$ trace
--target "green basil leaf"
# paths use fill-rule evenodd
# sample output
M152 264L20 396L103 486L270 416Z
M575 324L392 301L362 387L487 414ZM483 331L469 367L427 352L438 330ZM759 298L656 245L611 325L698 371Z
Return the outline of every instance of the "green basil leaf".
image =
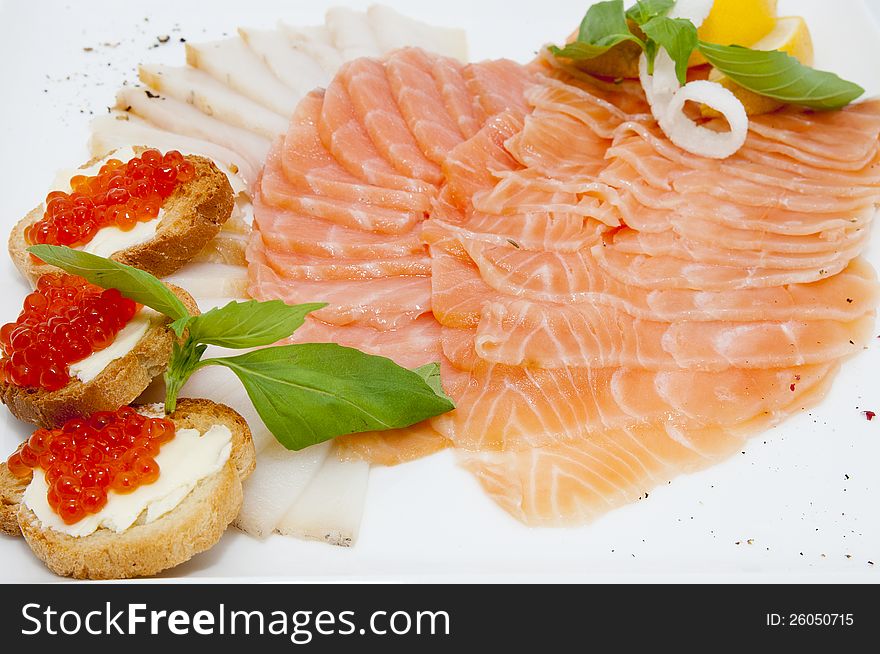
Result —
M440 364L435 362L413 369L413 372L419 375L438 396L447 399L452 402L445 393L442 387L441 381Z
M194 318L194 316L187 316L176 320L172 322L169 326L179 337L183 337L182 336L184 332Z
M864 94L864 89L856 84L842 79L834 73L816 70L802 64L795 58L781 51L760 51L738 46L724 46L700 41L697 48L714 67L738 84L751 91L784 102L821 110L829 110L842 108Z
M590 7L581 23L577 40L561 48L550 46L550 50L555 56L568 58L574 60L592 59L603 54L613 47L625 41L632 41L644 47L643 41L631 33L623 8L623 0L611 0L604 2L600 2Z
M687 78L688 62L692 53L696 49L698 42L697 30L693 23L685 19L672 19L661 16L657 16L645 23L641 27L647 37L659 46L664 48L675 63L676 75L681 84L686 84ZM649 70L653 73L653 61L649 61ZM650 54L656 54L655 50Z
M41 244L30 247L28 251L46 263L62 269L71 274L81 276L91 283L104 288L116 288L126 297L160 312L175 321L190 317L189 311L179 298L164 284L154 276L144 271L92 254L66 247Z
M640 0L627 11L626 18L632 20L641 26L653 18L660 16L665 16L672 8L676 4L676 0Z
M306 316L310 313L325 307L327 303L316 303L296 305L288 305L280 300L261 302L253 300L244 302L232 302L222 307L215 308L188 321L189 338L196 342L209 344L234 349L242 349L271 345L289 336L303 324Z
M420 374L398 366L391 360L330 343L269 347L234 357L203 360L199 365L222 365L233 371L241 381L255 408L276 439L288 449L297 450L345 434L405 427L453 409L455 405L447 398L439 396Z

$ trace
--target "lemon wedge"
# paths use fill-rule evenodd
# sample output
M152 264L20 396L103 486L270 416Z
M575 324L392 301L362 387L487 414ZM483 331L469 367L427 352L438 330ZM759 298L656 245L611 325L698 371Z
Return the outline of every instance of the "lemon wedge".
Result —
M776 12L777 0L715 0L709 15L698 30L698 36L702 41L723 45L739 45L749 47L772 31L776 20ZM699 66L708 63L699 51L694 51L689 60L689 67Z
M751 46L773 30L776 17L777 0L715 0L710 13L698 30L700 40L721 45L735 45Z
M801 16L778 18L771 32L749 47L756 50L779 50L792 56L805 65L812 65L814 56L812 39L805 20ZM748 115L757 115L772 112L784 105L780 102L753 92L741 86L714 68L709 75L709 80L720 84L731 91L742 103ZM707 117L718 117L714 111L704 105L700 112Z

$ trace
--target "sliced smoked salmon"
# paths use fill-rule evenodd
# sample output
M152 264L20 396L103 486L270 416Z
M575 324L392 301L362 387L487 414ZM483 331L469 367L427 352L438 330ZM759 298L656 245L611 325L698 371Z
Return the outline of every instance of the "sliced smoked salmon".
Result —
M841 365L872 337L880 292L875 273L862 258L880 195L880 101L822 113L788 109L752 118L748 141L736 155L720 161L686 154L665 138L636 83L605 84L544 53L528 67L503 60L466 65L409 47L379 59L359 59L344 66L326 89L306 96L293 115L287 135L273 146L259 181L254 230L247 248L250 291L256 298L329 302L296 332L290 342L334 342L391 358L409 368L440 361L444 390L457 402L455 411L407 429L338 438L336 455L391 466L452 446L497 505L528 525L560 525L585 523L683 473L710 465L739 450L745 439L820 401Z

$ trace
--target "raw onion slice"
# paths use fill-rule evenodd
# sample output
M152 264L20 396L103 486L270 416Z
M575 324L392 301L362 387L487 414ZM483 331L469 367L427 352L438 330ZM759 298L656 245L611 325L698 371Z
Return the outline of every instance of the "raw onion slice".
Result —
M666 109L671 102L674 95L681 87L675 71L675 63L665 50L660 48L655 58L653 74L649 74L646 55L642 54L639 61L639 70L640 80L655 119L661 122Z
M671 142L690 153L711 158L723 159L737 152L745 142L748 131L748 117L742 104L733 93L716 83L707 81L696 81L680 86L675 69L675 63L666 51L661 48L656 55L653 74L648 73L647 59L644 54L640 57L639 66L640 80L655 119ZM725 117L730 127L730 131L720 132L698 124L686 115L683 110L688 101L698 102L714 109Z
M661 128L675 145L692 153L706 157L720 159L727 158L736 152L744 145L748 132L748 117L742 104L731 91L716 83L707 81L695 81L689 83L676 92L666 110L664 117L660 122ZM730 131L716 131L696 123L683 112L687 100L707 105L724 116L730 127Z

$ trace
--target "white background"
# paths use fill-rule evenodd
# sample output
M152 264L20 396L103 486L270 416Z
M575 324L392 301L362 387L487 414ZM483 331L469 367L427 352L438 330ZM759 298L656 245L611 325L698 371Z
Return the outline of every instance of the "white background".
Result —
M846 365L827 400L816 410L752 440L740 456L706 471L677 479L640 502L617 511L582 529L530 530L513 521L488 500L471 477L455 467L451 452L399 468L373 470L360 541L349 550L275 536L262 543L231 529L218 547L169 573L189 578L463 580L804 580L880 581L880 481L880 418L869 424L860 411L880 408L880 342L876 338L867 351ZM326 5L343 3L312 0L283 2L153 0L142 2L0 0L0 82L0 234L41 200L56 170L88 159L85 145L90 117L107 111L119 86L136 81L136 63L183 63L182 37L196 42L233 34L237 25L272 26L278 17L299 24L320 22ZM387 0L404 12L438 24L459 25L468 29L473 59L507 56L525 62L542 42L561 39L581 20L586 1ZM806 15L816 40L817 66L831 69L880 94L880 33L859 0L780 0L780 13ZM0 581L54 580L22 541L0 536ZM5 256L0 258L0 323L15 319L26 288ZM4 412L0 415L0 456L8 454L28 431ZM880 17L880 0L867 1L875 15ZM870 259L880 264L876 237ZM157 36L170 35L169 43L160 46Z

